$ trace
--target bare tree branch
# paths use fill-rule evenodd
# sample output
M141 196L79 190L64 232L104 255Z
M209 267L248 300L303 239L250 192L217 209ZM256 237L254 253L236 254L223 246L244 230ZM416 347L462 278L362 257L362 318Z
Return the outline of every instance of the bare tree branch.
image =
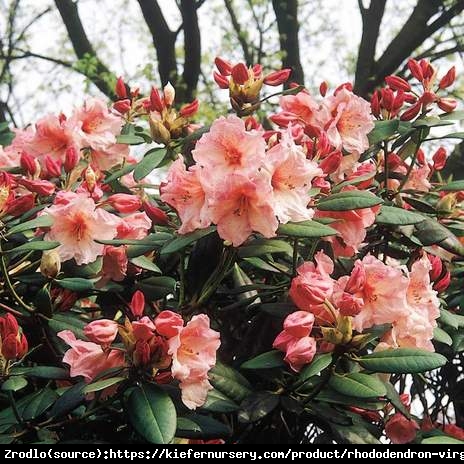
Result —
M231 20L232 26L237 36L239 42L242 49L244 58L247 65L253 65L253 57L251 52L247 41L234 9L233 2L232 0L224 0L225 5L228 12Z

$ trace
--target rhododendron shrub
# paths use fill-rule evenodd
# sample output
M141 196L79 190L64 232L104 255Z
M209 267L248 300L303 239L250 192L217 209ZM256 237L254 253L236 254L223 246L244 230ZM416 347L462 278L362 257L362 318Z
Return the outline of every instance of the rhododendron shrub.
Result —
M443 176L448 150L428 142L445 138L446 130L463 116L449 94L456 74L453 69L444 74L427 61L408 61L410 79L390 75L369 101L355 95L349 82L330 90L324 82L318 96L292 81L290 70L269 70L217 58L214 78L221 92L228 93L231 111L207 122L198 117L199 100L177 105L175 87L132 89L119 77L113 103L90 97L67 115L61 113L42 116L27 129L15 129L8 144L0 148L0 362L1 390L0 432L4 442L27 443L69 441L123 443L380 443L449 443L464 440L461 407L454 393L462 364L464 316L462 307L464 183ZM462 138L462 133L449 129L449 138ZM285 82L289 89L275 92Z

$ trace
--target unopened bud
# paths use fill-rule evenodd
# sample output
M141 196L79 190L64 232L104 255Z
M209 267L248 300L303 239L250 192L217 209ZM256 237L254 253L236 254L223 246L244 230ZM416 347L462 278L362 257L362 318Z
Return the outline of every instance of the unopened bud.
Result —
M168 82L164 88L163 91L164 102L166 106L170 107L173 103L175 98L175 90L173 86L172 86L170 82Z
M421 82L423 81L424 77L421 66L419 64L416 60L412 59L411 58L408 62L408 67L410 71L413 76L414 77Z
M267 75L264 79L264 84L272 86L278 86L282 84L287 81L291 73L291 69L286 68L288 69L283 69L279 71L276 71Z
M130 111L131 107L131 103L129 99L123 99L125 100L120 100L114 103L113 104L113 108L121 114L124 114Z
M160 96L158 89L157 89L153 87L150 94L150 98L151 110L154 111L161 113L165 106Z
M328 89L328 83L325 81L324 81L320 84L319 89L320 95L323 97L325 97L326 94Z
M36 173L37 169L37 166L35 158L23 151L20 157L20 164L23 170L28 174L32 176Z
M448 70L448 71L444 77L440 80L439 84L439 88L442 89L446 88L452 85L454 82L456 78L456 70L455 65Z
M229 79L226 77L214 71L213 76L213 77L215 81L221 89L228 89L229 87Z
M231 71L231 74L233 79L236 84L243 85L249 78L248 69L244 63L239 63L233 67Z
M73 169L76 167L79 161L79 155L78 150L74 147L71 146L66 149L65 158L64 164L63 165L65 172L69 173Z
M122 77L119 77L117 80L115 87L115 92L119 99L126 99L127 97L127 90L124 81Z
M432 158L434 164L433 165L434 169L438 171L442 170L445 166L447 158L447 153L444 147L440 147L435 153Z
M59 254L56 250L50 250L43 252L40 264L40 271L45 277L50 278L55 278L59 274L61 267L61 262Z
M199 102L196 98L195 100L188 104L183 106L178 113L183 117L187 118L191 117L198 112L199 106Z
M445 112L448 113L454 111L457 105L457 101L451 98L440 98L437 103L439 108Z
M222 76L229 76L231 73L232 68L232 64L229 62L219 57L215 57L215 64L219 72Z
M393 75L392 75L385 77L385 81L390 88L394 90L401 90L405 92L411 91L411 87L409 83L401 77Z

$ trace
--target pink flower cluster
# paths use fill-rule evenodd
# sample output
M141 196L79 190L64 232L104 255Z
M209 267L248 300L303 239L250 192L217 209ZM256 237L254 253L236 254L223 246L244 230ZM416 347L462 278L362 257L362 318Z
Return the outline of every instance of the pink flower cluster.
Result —
M88 383L98 375L111 368L122 367L143 366L156 371L170 369L166 374L179 381L182 394L182 400L188 408L193 409L204 404L208 392L212 387L208 380L208 372L216 364L216 353L220 345L219 333L211 329L208 316L201 314L194 316L186 325L180 315L168 310L162 311L153 320L147 316L143 316L145 301L143 294L139 290L133 296L130 308L134 320L126 319L123 326L112 320L103 319L90 322L84 329L84 334L89 341L80 340L68 329L57 334L71 347L65 354L63 361L70 365L70 373L71 377L82 376ZM125 346L124 350L112 348L111 345L119 334ZM155 377L155 381L164 381L165 375Z
M309 336L312 326L303 317L307 311L319 326L330 326L336 323L339 317L351 316L353 328L360 333L374 325L391 324L392 328L381 340L380 349L388 347L413 347L434 351L432 341L436 320L439 316L439 300L431 282L429 273L432 269L432 264L425 254L413 264L410 270L396 262L384 263L372 255L368 255L361 260L357 260L351 273L336 279L330 277L334 270L332 260L321 251L316 254L314 263L306 262L297 269L298 274L292 281L289 295L299 310L287 317L284 323L284 331L279 334L274 343L275 347L286 352L286 360L294 370L298 370L301 364L310 362L315 353L315 344ZM299 358L298 346L290 336L297 335L293 328L294 321L304 321L306 325L300 327L305 338L306 349Z

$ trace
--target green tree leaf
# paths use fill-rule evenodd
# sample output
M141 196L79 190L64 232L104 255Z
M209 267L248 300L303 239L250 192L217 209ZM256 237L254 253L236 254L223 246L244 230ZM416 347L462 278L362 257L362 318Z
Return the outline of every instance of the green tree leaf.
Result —
M9 378L1 385L1 390L4 391L8 391L15 392L20 390L24 388L28 385L28 381L24 377L20 376L13 376Z
M164 159L166 155L166 149L153 149L145 154L144 158L137 164L134 170L134 180L138 182L144 178L148 175L161 164Z
M211 226L204 229L199 229L191 233L183 235L180 235L173 240L166 243L162 248L160 254L169 254L174 253L181 250L199 239L208 235L212 233L216 230L216 226Z
M278 234L288 236L294 237L311 238L316 238L334 235L339 234L336 230L326 225L322 224L318 222L309 220L309 221L296 222L294 223L280 224L277 231Z
M288 243L282 240L261 239L257 239L238 249L238 255L240 258L253 257L276 253L283 253L291 255L293 251L292 246Z
M375 222L379 224L390 225L410 225L419 223L425 220L424 216L420 214L405 210L401 208L383 205L382 204L380 212L377 216Z
M247 361L240 366L243 369L267 369L279 367L283 367L287 364L283 360L284 355L281 351L273 350L268 352L261 354Z
M252 388L249 382L238 372L234 369L219 362L217 362L215 366L209 371L208 376L212 385L218 390L236 402L240 402L251 393Z
M362 373L352 373L344 375L334 373L329 380L329 385L336 391L342 394L359 398L376 398L386 395L386 389L383 383L374 375L370 375Z
M15 226L8 230L7 236L17 233L35 229L41 227L49 227L53 225L54 219L50 216L45 214L34 219L29 221L23 222Z
M366 191L345 191L339 193L333 194L319 201L316 208L322 211L347 211L372 207L383 203L382 199L371 193Z

